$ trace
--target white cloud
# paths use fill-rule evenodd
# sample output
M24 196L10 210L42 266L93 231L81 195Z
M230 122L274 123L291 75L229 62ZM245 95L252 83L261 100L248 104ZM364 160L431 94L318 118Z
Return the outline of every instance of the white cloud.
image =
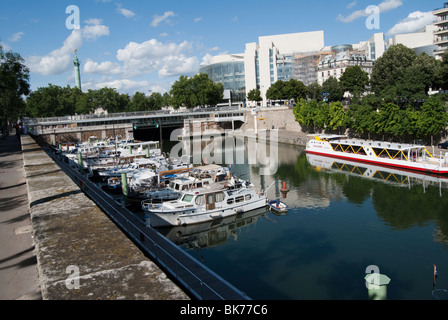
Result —
M109 35L110 34L109 27L106 26L101 24L103 20L99 19L90 19L85 21L86 25L82 30L84 39L95 41L98 37Z
M379 8L382 13L392 10L403 5L402 1L400 0L386 0L384 1L378 5Z
M115 88L118 92L122 93L126 93L132 96L138 91L149 95L154 92L158 92L162 94L170 91L172 84L168 82L164 83L160 83L144 80L138 81L126 79L112 80L114 79L103 79L99 81L90 80L83 83L83 87L87 89L94 89L92 90L100 89L106 87L111 88Z
M102 24L103 20L102 19L93 18L86 20L83 22L89 25L98 25Z
M167 21L170 21L166 19L168 19L170 17L172 17L176 15L173 11L166 11L163 16L155 15L154 16L152 23L151 21L151 26L156 27L162 22L166 20Z
M416 11L409 14L408 17L398 23L389 30L386 34L391 35L402 34L415 32L427 25L433 23L437 18L430 12L424 12Z
M73 67L72 62L74 50L79 49L82 45L82 34L81 30L73 30L71 34L64 42L61 48L56 49L44 56L31 56L26 59L27 64L30 68L31 71L45 75L51 75L60 74L67 71Z
M216 46L211 48L207 51L209 52L218 51L222 49L217 46Z
M122 72L119 64L108 61L100 63L95 62L91 59L87 59L84 65L83 71L86 73L103 74L118 74Z
M15 42L19 41L24 34L24 32L18 32L14 34L10 37L9 41L10 40L11 42Z
M135 16L135 13L127 9L121 8L117 8L117 12L118 11L124 16L127 18L131 18Z
M202 66L206 66L210 64L210 61L213 56L211 54L207 53L202 59L202 61L200 65Z
M350 9L357 5L357 1L355 1L351 2L351 3L347 5L347 9Z
M194 72L198 69L198 59L195 57L187 57L183 55L178 56L169 56L164 59L162 67L158 73L159 77L163 78L175 76L180 75L190 74Z
M199 22L203 20L203 18L202 17L198 17L194 19L194 22Z
M138 89L144 87L149 87L150 83L149 81L137 81L126 79L118 79L116 80L104 81L96 83L95 86L98 89L106 87L113 88L114 88L118 91L129 91L134 89Z
M346 17L340 14L337 18L338 20L342 22L347 23L351 22L359 18L369 16L371 13L367 11L366 13L366 9L361 9L363 10L359 10L355 11ZM378 3L378 7L381 13L385 13L386 12L394 9L403 5L402 1L400 0L385 0L379 4Z
M185 41L180 44L170 43L163 43L155 39L152 39L142 43L129 42L125 48L117 51L117 59L123 62L123 70L125 75L129 77L135 77L145 73L151 73L157 70L160 77L166 77L179 74L192 73L196 72L198 65L197 58L184 55L191 49L191 44Z
M58 48L43 56L31 56L25 59L31 71L44 75L52 75L61 74L70 70L73 66L72 62L74 55L74 50L82 48L83 43L83 39L91 40L95 40L99 37L105 35L109 35L109 28L101 24L103 20L97 19L91 19L84 21L87 25L83 28L79 30L73 30L69 37L63 43L62 47Z

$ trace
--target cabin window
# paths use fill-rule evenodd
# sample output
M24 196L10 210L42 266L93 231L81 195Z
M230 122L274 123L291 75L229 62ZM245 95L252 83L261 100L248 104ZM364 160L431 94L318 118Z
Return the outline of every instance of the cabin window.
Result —
M251 195L249 194L245 196L245 200L248 201L251 199Z
M186 194L182 199L183 202L191 202L193 198L193 195Z
M234 203L234 198L230 198L227 200L227 204L230 205Z
M205 203L205 196L203 195L199 195L201 196L196 197L195 203L199 206L200 205L204 205Z
M218 192L220 193L216 193L215 196L215 201L216 203L223 202L225 198L225 194L222 192Z
M244 201L244 196L240 196L236 198L235 201L237 203Z

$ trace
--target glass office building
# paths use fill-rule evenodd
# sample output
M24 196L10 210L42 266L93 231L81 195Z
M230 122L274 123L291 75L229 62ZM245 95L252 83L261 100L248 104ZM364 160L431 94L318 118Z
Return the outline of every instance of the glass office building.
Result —
M244 59L243 55L223 55L219 56L213 57L205 64L202 64L200 68L200 73L204 73L208 75L209 79L216 83L222 83L225 90L230 90L232 97L232 102L240 102L244 101L246 95L245 84L245 80Z

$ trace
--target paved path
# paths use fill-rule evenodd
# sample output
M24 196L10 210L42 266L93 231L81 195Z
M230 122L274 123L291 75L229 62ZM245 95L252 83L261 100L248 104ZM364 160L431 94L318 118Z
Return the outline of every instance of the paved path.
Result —
M19 141L15 135L0 138L0 300L40 300L41 296L36 257L34 253L35 248L33 242L26 183L24 175L23 163L23 159Z

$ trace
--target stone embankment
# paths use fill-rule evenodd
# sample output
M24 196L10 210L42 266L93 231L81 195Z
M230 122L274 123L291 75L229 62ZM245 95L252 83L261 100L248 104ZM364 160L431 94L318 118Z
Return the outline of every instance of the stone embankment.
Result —
M23 163L28 194L30 218L41 292L43 300L177 300L186 300L190 298L154 263L99 209L59 167L45 151L29 136L22 136Z

